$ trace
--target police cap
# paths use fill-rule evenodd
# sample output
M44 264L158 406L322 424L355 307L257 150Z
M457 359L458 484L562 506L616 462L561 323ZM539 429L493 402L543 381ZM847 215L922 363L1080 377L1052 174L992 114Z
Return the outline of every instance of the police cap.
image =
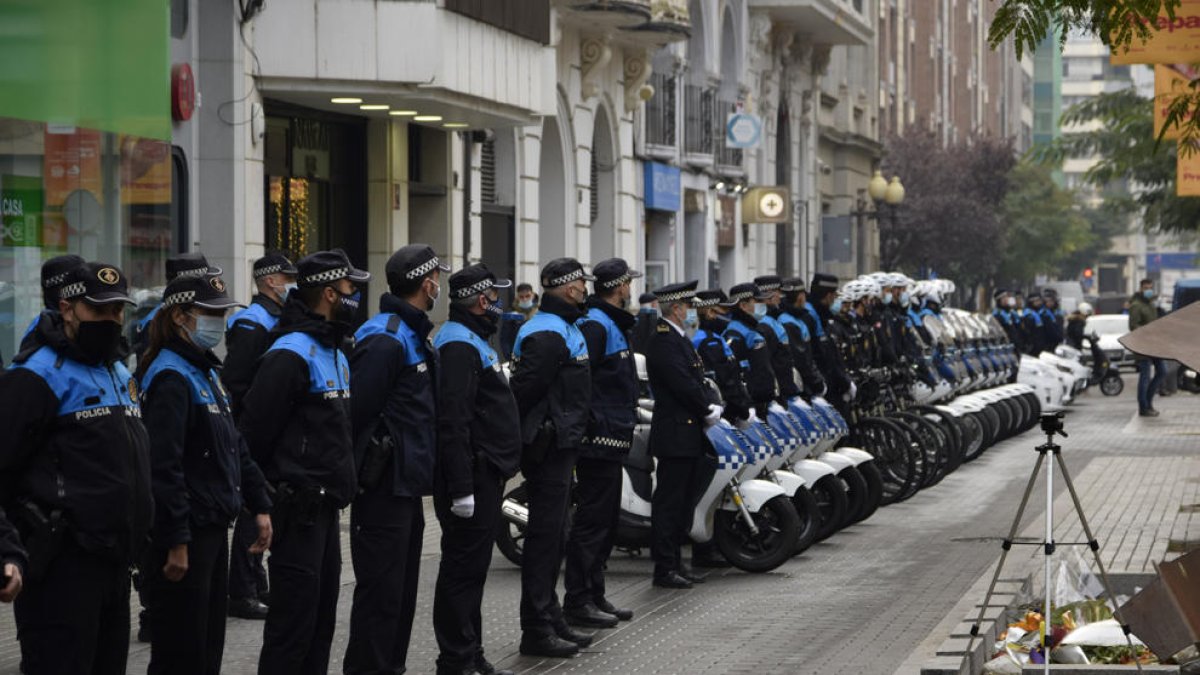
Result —
M327 285L347 277L353 282L364 282L369 280L371 276L368 272L355 268L350 261L346 253L341 249L334 249L326 251L319 251L302 258L296 265L298 272L297 282L300 287L310 287Z
M839 285L837 276L823 273L815 273L810 284L810 291L813 296L822 296L827 293L837 291Z
M201 277L208 275L218 275L222 273L221 268L210 265L203 254L198 252L188 252L169 257L165 264L166 277L168 282L184 276Z
M511 280L505 279L498 279L483 262L465 267L449 277L450 296L455 299L462 299L471 297L492 288L508 288L512 286Z
M235 307L246 307L228 296L226 286L219 274L203 277L180 277L168 283L163 294L162 308L190 304L207 309L220 310Z
M695 296L693 307L700 308L718 306L728 306L729 304L727 296L722 289L717 288L698 291Z
M763 293L755 283L751 282L734 285L730 290L729 295L729 301L734 304L750 300L765 300L769 296Z
M450 267L440 261L433 248L427 244L415 243L399 248L388 260L385 267L385 272L388 285L392 293L398 295L405 295L416 289L425 277L436 271L450 272Z
M780 288L784 293L793 293L804 292L806 291L806 287L804 279L800 277L790 277L782 280Z
M269 252L254 262L252 275L255 280L274 274L298 275L298 271L292 261L281 253L277 252Z
M583 265L574 258L557 258L547 263L542 269L540 279L543 288L553 288L565 285L573 281L581 279L585 281L596 281L596 277L586 273Z
M67 284L61 288L60 297L66 300L82 300L95 305L123 302L129 304L137 304L128 296L128 280L117 266L98 262L85 263L72 270Z
M44 262L41 268L41 280L43 300L46 308L51 309L56 309L62 287L69 282L73 270L86 262L78 255L68 254L50 258Z
M665 286L654 291L660 303L673 303L691 300L695 297L698 284L698 279Z
M598 291L613 289L636 278L643 277L641 272L631 269L626 261L620 258L611 258L596 264L593 268L592 272L595 279L595 287Z
M781 289L782 281L780 277L776 275L765 275L754 278L754 284L758 287L760 292L764 293L768 293Z

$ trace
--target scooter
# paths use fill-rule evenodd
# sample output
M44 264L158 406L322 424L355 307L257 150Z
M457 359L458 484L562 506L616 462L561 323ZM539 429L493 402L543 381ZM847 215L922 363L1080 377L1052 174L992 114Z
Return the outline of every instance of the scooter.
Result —
M1124 382L1117 367L1112 365L1104 351L1099 345L1099 336L1095 333L1083 337L1089 344L1091 355L1091 372L1089 376L1089 386L1098 385L1103 395L1110 396L1118 396L1123 392Z

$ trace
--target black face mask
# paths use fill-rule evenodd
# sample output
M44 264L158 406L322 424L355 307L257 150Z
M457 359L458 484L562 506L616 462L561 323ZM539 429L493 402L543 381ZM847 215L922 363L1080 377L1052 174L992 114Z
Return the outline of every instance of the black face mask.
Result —
M353 321L359 309L361 298L361 291L356 291L350 294L344 294L334 289L339 297L333 313L333 320L348 324Z
M122 332L122 325L114 321L106 320L97 321L81 321L78 328L75 341L77 346L86 358L94 362L107 363L117 359L120 351Z

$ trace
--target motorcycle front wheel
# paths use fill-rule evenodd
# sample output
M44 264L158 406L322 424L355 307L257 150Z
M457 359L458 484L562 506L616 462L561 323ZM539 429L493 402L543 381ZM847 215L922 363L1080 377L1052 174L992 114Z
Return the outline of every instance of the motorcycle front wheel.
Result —
M511 521L502 514L497 523L496 540L497 547L503 556L518 567L522 566L524 531L524 527ZM526 491L526 486L522 483L508 492L504 497L505 500L512 500L524 506L528 507L528 497Z
M1119 374L1111 373L1104 376L1100 383L1100 389L1103 394L1107 396L1118 396L1123 392L1124 386L1123 380Z
M714 541L721 554L734 566L744 571L756 573L764 573L775 569L785 562L794 552L800 526L799 518L791 501L786 495L779 495L768 500L757 513L750 514L758 533L752 533L738 510L717 510L714 519Z
M798 554L808 549L816 542L820 528L821 518L820 509L816 496L806 487L800 486L796 493L790 498L798 518L798 532L793 555Z

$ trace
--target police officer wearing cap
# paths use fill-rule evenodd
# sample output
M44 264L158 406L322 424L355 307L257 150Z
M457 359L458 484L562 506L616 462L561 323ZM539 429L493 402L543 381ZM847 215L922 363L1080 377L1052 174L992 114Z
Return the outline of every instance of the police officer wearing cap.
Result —
M659 309L657 297L651 292L645 292L640 295L638 300L639 308L636 318L636 322L631 335L631 345L634 352L645 355L648 351L650 342L654 336L661 313Z
M198 252L188 252L169 257L165 263L165 277L168 284L178 278L217 276L223 273L221 268L210 265L203 254ZM150 325L162 304L155 306L142 318L135 324L131 344L133 353L140 355L146 349L148 336L147 331Z
M235 421L240 416L242 398L251 385L260 359L270 345L272 339L271 332L276 326L290 292L297 287L295 265L280 252L269 252L253 264L252 274L257 291L248 307L231 315L226 324L226 356L221 374L223 383L229 394ZM229 616L258 620L266 618L269 586L262 553L251 553L250 549L258 538L258 528L253 514L244 510L235 523L229 567Z
M692 338L692 343L705 367L705 375L716 383L724 402L724 417L734 422L748 419L753 405L745 386L742 369L727 340L723 336L729 322L725 315L732 305L724 292L719 288L697 291L693 301L693 308L696 313L698 327Z
M41 347L17 360L0 378L0 439L1 506L9 521L0 523L0 534L15 525L29 557L28 566L17 560L16 585L25 584L15 602L15 616L24 672L33 675L64 673L125 673L129 636L130 564L136 559L150 529L154 506L151 493L148 439L141 418L137 383L119 359L125 304L131 304L126 277L113 265L88 262L75 268L60 294L58 320L39 322L36 329ZM13 572L12 553L0 553L7 572ZM0 600L12 599L12 584L0 593Z
M575 471L577 503L567 544L565 577L564 612L569 623L580 626L611 628L619 621L632 619L632 610L615 607L606 597L604 570L613 546L619 514L622 483L622 461L628 454L632 444L639 388L636 369L628 338L637 319L628 311L632 280L642 276L641 272L631 269L625 260L613 257L593 266L594 292L588 301L588 314L576 323L586 340L591 376L591 414Z
M759 323L756 329L764 336L770 356L771 368L774 373L777 387L777 399L786 400L800 394L801 388L796 381L796 374L789 334L780 320L783 311L781 306L782 294L782 279L774 274L755 277L754 283L758 288L762 299L755 308L759 313ZM757 310L760 305L763 309Z
M825 394L826 387L824 378L817 366L814 357L815 342L808 323L805 319L808 314L807 307L807 290L803 278L793 277L782 280L780 289L782 294L781 311L777 317L789 336L789 346L792 354L793 364L800 377L803 388L803 395L809 398Z
M343 673L404 672L415 610L424 519L421 497L432 492L436 445L436 353L428 339L434 325L427 316L440 296L440 275L450 270L427 244L410 244L394 252L385 268L389 291L380 297L380 312L361 326L354 336L357 344L351 358L351 369L354 445L359 491L351 510L351 552L356 580Z
M838 291L838 280L836 276L822 273L815 273L809 287L810 297L806 307L807 316L801 315L810 330L810 335L816 336L814 358L825 382L828 395L837 406L844 401L847 393L856 388L848 374L838 347L833 341L831 335L831 326L834 314L831 309Z
M272 600L265 625L259 664L259 674L327 674L340 584L341 560L339 513L357 493L351 421L349 364L340 349L362 297L353 284L369 281L370 274L355 268L341 249L314 253L297 262L299 288L288 297L276 328L277 338L263 356L251 387L244 397L239 426L255 460L272 487L273 542L268 564Z
M39 323L44 320L49 320L58 315L58 306L61 288L68 283L72 273L76 268L85 263L84 259L78 255L68 254L50 258L41 265L40 276L40 283L42 288L43 308L39 315L32 320L24 332L20 352L31 346L35 349L41 345L36 342L36 329ZM25 342L31 338L35 339L31 342Z
M220 360L211 351L224 339L226 310L240 305L227 296L220 276L180 277L166 286L162 305L148 329L148 345L135 374L141 384L143 415L150 441L155 516L150 544L141 564L143 596L152 630L149 673L219 674L224 647L229 555L227 530L245 505L253 515L257 537L245 545L260 554L269 546L271 537L270 504L264 479L237 430L229 398L219 379Z
M706 427L718 422L723 411L721 406L710 401L704 381L704 365L685 332L685 323L698 282L691 281L664 287L655 291L663 313L650 347L647 364L650 387L654 394L655 407L649 438L649 451L656 458L655 487L652 497L652 526L654 570L653 585L664 588L687 589L703 581L682 563L681 547L687 541L692 511L700 496L699 492L716 467L715 454L705 432Z
M437 672L441 675L511 675L511 671L497 671L484 657L481 606L506 481L519 471L521 445L517 406L495 350L488 343L503 313L498 289L511 288L511 281L497 278L484 264L474 264L449 277L449 320L440 328L433 342L438 351L437 456L434 485L434 505L441 527L441 558L434 595L433 622L439 649Z
M731 288L729 298L732 305L729 322L724 334L743 369L748 392L760 416L765 416L770 402L776 398L778 391L775 375L772 365L772 352L759 326L759 317L754 314L756 302L767 298L754 283L742 283Z
M541 271L542 297L538 312L519 330L515 346L511 385L520 413L523 449L521 464L529 499L529 516L523 552L521 606L521 654L567 658L590 644L595 635L573 630L566 622L555 591L562 562L572 474L589 420L591 401L591 381L586 340L576 324L582 318L587 294L586 282L595 280L576 259L562 257L548 262Z

